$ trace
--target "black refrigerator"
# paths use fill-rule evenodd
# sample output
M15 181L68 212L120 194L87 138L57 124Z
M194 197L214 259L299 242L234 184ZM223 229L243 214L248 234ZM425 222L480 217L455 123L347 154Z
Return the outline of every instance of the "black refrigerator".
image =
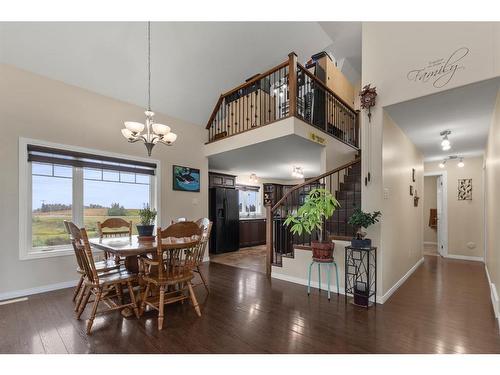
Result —
M212 232L210 242L210 253L217 254L239 250L239 195L236 189L217 187L209 188L209 217L213 224Z

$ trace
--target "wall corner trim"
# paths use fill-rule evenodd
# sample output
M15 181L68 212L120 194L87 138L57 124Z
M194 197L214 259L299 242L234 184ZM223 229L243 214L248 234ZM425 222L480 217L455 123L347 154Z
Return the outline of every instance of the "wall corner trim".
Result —
M495 316L498 320L499 326L500 324L500 302L498 294L496 288L495 284L491 282L491 280L487 266L485 264L485 270L487 278L490 291L491 300L494 313ZM499 333L500 335L500 331L499 329Z
M381 302L381 303L385 303L397 290L415 271L424 261L423 257L419 259L415 265L399 280L380 298Z
M78 280L72 280L68 281L52 284L26 289L11 291L0 293L0 301L2 301L17 298L36 294L68 288L75 287L77 284Z

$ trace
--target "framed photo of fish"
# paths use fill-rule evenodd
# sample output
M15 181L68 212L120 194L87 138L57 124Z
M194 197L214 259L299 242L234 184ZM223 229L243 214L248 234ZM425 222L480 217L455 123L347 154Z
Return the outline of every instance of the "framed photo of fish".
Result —
M458 179L458 200L472 200L472 179Z
M173 183L173 190L179 191L196 192L200 192L200 170L195 168L173 165L173 177L172 175Z

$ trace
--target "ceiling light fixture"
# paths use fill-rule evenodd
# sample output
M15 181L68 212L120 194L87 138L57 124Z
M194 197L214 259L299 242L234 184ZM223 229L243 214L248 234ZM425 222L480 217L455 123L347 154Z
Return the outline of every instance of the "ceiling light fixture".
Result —
M177 139L177 135L171 131L170 127L162 124L154 123L154 113L151 109L151 37L151 26L148 20L147 27L148 54L147 58L148 70L148 106L145 112L146 118L145 124L131 121L124 122L125 128L121 129L122 134L130 143L134 143L138 141L143 141L146 147L149 156L151 156L152 148L158 143L162 143L169 146L173 144Z
M442 143L441 141L442 150L445 151L449 150L451 148L451 144L448 138L448 135L452 134L450 130L444 130L446 131L442 131L440 134L442 137Z
M464 157L460 157L460 159L457 165L459 168L463 168L465 164L464 165L463 158Z
M292 171L292 175L293 177L301 179L304 178L303 168L296 166L294 166Z

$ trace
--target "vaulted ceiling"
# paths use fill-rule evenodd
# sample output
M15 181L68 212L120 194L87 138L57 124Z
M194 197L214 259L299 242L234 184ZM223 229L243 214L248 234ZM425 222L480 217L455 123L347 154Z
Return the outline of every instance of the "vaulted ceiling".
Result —
M329 22L243 22L239 23L223 22L156 22L151 25L152 41L152 106L154 110L200 125L205 124L220 94L240 84L247 78L280 63L286 59L289 52L295 51L300 61L305 62L313 54L325 49L330 50L338 60L346 58L349 77L359 76L361 63L361 23ZM146 105L147 71L147 61L146 22L82 22L44 23L0 23L0 62L8 64L107 96L142 106Z

